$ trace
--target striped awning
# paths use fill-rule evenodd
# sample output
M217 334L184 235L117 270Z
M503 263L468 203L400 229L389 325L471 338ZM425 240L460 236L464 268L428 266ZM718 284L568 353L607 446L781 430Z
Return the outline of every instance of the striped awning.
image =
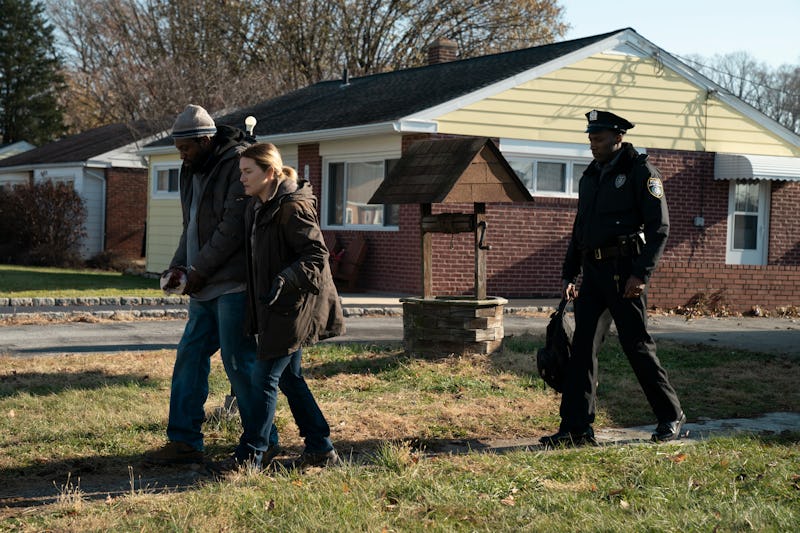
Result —
M792 181L800 181L800 158L756 155L717 153L715 157L715 167L714 178L721 180L742 180L746 179Z

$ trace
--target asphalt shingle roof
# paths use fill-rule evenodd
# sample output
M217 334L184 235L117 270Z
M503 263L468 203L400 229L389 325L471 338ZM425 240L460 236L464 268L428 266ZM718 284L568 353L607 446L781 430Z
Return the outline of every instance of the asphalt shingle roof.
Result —
M141 121L131 123L119 123L96 128L55 141L34 149L0 160L0 168L42 164L83 162L100 155L127 145L160 132L163 128Z
M244 118L252 114L258 121L255 130L257 136L324 130L392 121L454 99L553 60L607 38L624 30L618 30L604 34L513 51L350 79L348 85L339 80L320 82L215 119L217 123L243 128ZM147 146L171 145L172 139L168 136Z

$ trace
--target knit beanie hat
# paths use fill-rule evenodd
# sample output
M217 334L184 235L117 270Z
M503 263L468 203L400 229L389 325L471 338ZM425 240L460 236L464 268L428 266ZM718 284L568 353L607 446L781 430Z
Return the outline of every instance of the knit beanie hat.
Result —
M172 128L172 136L174 139L183 138L195 138L207 136L212 137L217 132L215 122L206 110L200 106L194 105L188 105L183 112L179 114Z

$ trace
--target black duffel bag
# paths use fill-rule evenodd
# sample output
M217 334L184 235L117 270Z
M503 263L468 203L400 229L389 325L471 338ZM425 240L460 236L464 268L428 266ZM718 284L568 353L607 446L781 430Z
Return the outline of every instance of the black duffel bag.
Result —
M546 332L546 345L537 351L537 368L540 376L546 383L558 392L563 392L563 386L566 378L567 368L572 352L572 337L573 333L571 325L563 319L567 300L562 299L557 309L551 316Z

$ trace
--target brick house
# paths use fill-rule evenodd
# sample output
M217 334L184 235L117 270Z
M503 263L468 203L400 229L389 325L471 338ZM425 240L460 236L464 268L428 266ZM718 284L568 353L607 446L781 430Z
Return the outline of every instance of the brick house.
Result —
M311 181L320 199L320 216L327 239L346 243L360 232L370 247L361 272L361 288L417 295L421 292L419 211L416 205L378 206L366 204L393 164L418 139L477 136L493 138L535 199L526 204L488 204L487 213L489 224L488 293L505 297L551 297L559 294L561 266L577 204L577 180L592 158L585 132L585 113L593 108L613 110L637 124L625 138L662 170L673 227L662 262L651 280L649 304L667 309L705 298L744 312L755 304L768 308L800 304L800 221L793 214L800 201L800 137L787 130L628 28L600 35L458 61L453 43L439 39L430 49L428 66L362 77L321 82L216 119L241 128L247 115L257 118L256 138L278 145L286 162ZM470 293L473 282L473 244L469 235L437 235L434 240L434 294L447 295ZM169 260L180 233L180 213L176 198L150 196L148 219L148 270L160 271ZM142 152L150 157L151 182L164 172L177 172L180 162L168 138L147 146Z
M0 186L12 186L16 184L50 180L56 182L71 183L82 198L87 211L86 236L82 245L81 256L85 259L106 251L125 259L141 258L144 243L147 197L147 165L138 152L142 146L156 139L161 130L142 122L131 124L120 123L96 128L0 160Z

